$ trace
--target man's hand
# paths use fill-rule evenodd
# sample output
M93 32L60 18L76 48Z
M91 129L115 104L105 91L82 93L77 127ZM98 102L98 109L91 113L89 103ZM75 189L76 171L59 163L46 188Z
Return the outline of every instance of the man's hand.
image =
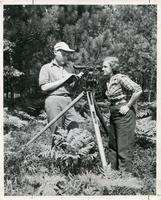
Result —
M81 78L84 74L85 73L81 72L75 76L79 77L77 78Z
M82 72L78 73L80 74L74 74L74 76L76 79L77 80L82 77L84 73Z
M124 115L129 111L129 109L128 105L123 105L122 107L121 105L119 112Z
M74 86L75 82L82 77L84 73L82 72L78 73L80 74L72 74L68 75L66 79L65 84L70 84L70 86Z
M77 79L82 77L84 73L82 72L78 73L80 74L71 74L67 75L66 79L67 78L68 79L72 78L76 78Z

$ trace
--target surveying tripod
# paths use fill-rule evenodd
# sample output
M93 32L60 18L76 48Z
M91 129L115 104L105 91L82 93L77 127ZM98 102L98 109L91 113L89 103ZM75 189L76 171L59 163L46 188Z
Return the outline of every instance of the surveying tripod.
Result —
M89 106L93 123L96 136L98 147L102 164L104 170L105 169L107 168L107 164L106 160L101 136L98 122L97 117L97 115L103 127L104 128L106 133L108 133L108 130L104 121L103 117L100 112L92 91L88 91L84 92L84 91L81 93L61 112L50 122L44 127L44 129L34 136L25 146L26 147L28 146L34 141L44 132L53 124L60 118L72 107L83 97L85 93L86 93Z

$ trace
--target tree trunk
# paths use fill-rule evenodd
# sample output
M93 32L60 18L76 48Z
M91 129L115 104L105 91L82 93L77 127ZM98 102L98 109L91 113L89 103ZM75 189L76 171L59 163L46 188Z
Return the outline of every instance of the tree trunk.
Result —
M152 90L153 83L154 73L154 68L152 68L151 76L150 81L149 93L148 98L148 102L151 102Z
M10 93L11 91L11 108L14 108L14 93L13 82L14 80L10 82L11 86L10 89L11 89Z

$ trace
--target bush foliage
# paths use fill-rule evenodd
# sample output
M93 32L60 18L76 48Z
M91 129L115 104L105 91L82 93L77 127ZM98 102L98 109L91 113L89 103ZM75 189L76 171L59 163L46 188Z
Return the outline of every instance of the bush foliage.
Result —
M5 188L5 195L72 195L134 195L139 194L146 195L155 194L156 190L155 186L156 176L156 155L155 140L149 140L149 134L140 136L145 123L147 124L147 130L155 129L155 123L149 118L139 119L136 131L137 137L134 155L133 170L132 175L125 172L102 170L101 162L99 156L91 121L87 119L82 125L83 129L74 129L69 132L69 134L64 130L60 129L58 135L56 135L54 148L51 151L51 137L49 129L35 142L25 149L22 148L22 145L26 144L39 130L43 129L44 125L47 123L45 114L40 114L38 118L32 117L21 111L16 111L12 112L5 109L5 124L4 147L4 164L5 174L4 178ZM108 140L107 136L102 134L103 144L105 148L105 152L108 153ZM14 124L14 127L9 123L13 117L17 117L19 122ZM155 138L156 134L157 133L153 133ZM24 119L27 123L23 123ZM19 126L20 123L23 127Z
M49 62L53 56L53 46L59 41L66 41L76 52L71 56L69 65L83 65L95 67L102 66L102 60L107 56L117 56L120 61L120 69L122 73L126 73L142 86L144 93L142 96L143 101L153 101L156 97L156 58L157 24L157 6L153 5L86 5L36 5L32 6L26 5L4 5L4 65L11 70L4 70L5 82L5 93L17 91L22 96L29 94L35 94L39 91L38 86L38 75L42 65ZM19 74L23 73L23 77L19 79L8 80L8 77L14 73L7 74L13 69L19 70ZM104 92L101 84L96 85L97 91ZM12 82L12 88L9 87Z

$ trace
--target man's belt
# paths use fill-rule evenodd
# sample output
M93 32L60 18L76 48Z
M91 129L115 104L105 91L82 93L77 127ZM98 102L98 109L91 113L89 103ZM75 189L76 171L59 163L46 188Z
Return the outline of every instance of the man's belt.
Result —
M64 94L52 94L55 96L61 96L66 97L70 97L70 94L66 93L62 93Z

